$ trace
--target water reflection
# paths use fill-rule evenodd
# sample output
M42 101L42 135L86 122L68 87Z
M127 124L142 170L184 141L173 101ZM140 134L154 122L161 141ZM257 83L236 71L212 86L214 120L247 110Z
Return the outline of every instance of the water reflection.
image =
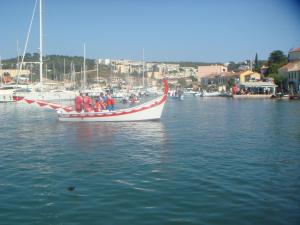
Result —
M166 141L166 133L165 128L162 122L158 121L151 121L147 122L129 122L113 123L109 122L95 123L64 123L60 125L66 125L66 129L70 131L74 130L73 136L76 137L76 143L87 146L90 143L100 142L106 145L112 144L116 144L124 142L128 143L133 142L140 143L145 146L161 145L165 145Z
M96 140L103 141L111 142L117 130L113 126L109 126L101 124L85 123L79 123L68 124L71 126L75 128L76 136L75 134L78 143L87 143L92 142Z

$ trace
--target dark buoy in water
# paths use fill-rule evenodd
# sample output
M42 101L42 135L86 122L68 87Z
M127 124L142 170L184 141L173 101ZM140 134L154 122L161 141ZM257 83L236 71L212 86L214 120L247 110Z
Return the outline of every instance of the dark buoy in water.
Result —
M75 190L75 186L69 186L68 189L68 191L74 191Z

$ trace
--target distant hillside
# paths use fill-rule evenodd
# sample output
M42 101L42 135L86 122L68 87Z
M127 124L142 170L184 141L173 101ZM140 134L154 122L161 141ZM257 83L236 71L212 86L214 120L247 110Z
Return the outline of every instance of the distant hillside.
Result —
M69 74L71 70L71 61L74 65L76 72L80 72L83 68L83 57L79 56L74 56L52 55L47 55L43 57L44 64L43 68L44 70L44 74L47 74L47 78L54 80L62 80L65 71L65 74ZM17 58L18 57L14 58L2 60L3 69L13 69L17 68L16 63L17 65ZM24 58L24 62L39 62L39 53L26 53ZM34 78L39 74L39 64L32 64L25 64L25 68L31 70ZM86 70L96 70L95 59L86 59ZM99 65L99 75L106 76L110 73L110 67L103 65ZM21 62L21 56L20 59Z

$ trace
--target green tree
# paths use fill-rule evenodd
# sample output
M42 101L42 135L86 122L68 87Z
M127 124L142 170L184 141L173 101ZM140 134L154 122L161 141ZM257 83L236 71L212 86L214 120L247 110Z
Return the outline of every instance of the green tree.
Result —
M284 77L278 74L278 69L287 63L287 58L282 51L278 50L271 52L269 57L268 60L268 65L269 67L266 75L273 78L275 83L279 86L282 86L282 82L286 79Z
M185 79L186 78L179 78L178 81L178 85L179 83L181 87L186 87L187 83Z
M268 60L268 65L269 67L267 75L269 76L272 75L272 77L276 77L274 76L278 74L278 69L287 63L287 58L282 51L278 50L271 52L269 57Z
M228 80L227 84L229 88L232 88L235 84L235 79L234 78L230 78L232 79Z
M258 60L258 55L257 52L255 56L254 67L254 71L259 72L260 72L260 68Z
M189 76L189 77L192 81L193 82L197 82L199 80L197 78L193 76Z
M285 64L287 62L287 58L281 50L278 50L271 52L269 57L268 59L268 63L271 64L275 63L278 64Z

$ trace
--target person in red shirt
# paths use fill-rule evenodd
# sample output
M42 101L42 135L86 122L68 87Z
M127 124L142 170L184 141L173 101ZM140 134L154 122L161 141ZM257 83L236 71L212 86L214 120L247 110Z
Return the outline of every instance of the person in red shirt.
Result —
M115 100L111 95L110 93L107 97L107 109L110 111L114 110Z
M105 97L102 92L101 94L100 92L100 94L99 98L98 98L101 109L102 110L106 110L106 102L104 98Z
M232 94L236 95L238 91L238 88L236 84L232 87Z
M101 107L100 103L98 99L96 99L96 101L94 105L94 112L100 112L101 111Z
M88 95L88 93L85 94L87 95L83 97L83 101L84 109L85 112L91 112L92 110L92 100Z
M83 98L80 94L79 96L76 96L75 101L75 109L78 113L82 111L83 107Z
M111 110L111 106L112 102L111 104L111 99L110 95L107 95L106 106L107 104L107 108L110 112Z

